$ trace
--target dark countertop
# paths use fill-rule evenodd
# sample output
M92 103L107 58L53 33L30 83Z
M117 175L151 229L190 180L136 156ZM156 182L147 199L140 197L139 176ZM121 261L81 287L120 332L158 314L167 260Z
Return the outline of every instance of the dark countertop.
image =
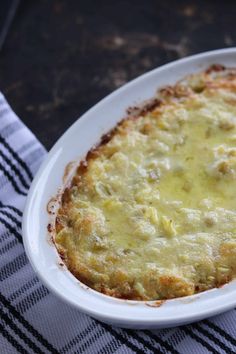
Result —
M184 56L208 50L234 46L236 42L235 20L236 16L236 1L202 0L195 1L167 0L106 1L46 0L31 1L22 0L4 47L0 54L0 90L4 93L14 110L36 135L46 147L50 148L57 139L80 115L106 95L126 82L147 71L165 63Z

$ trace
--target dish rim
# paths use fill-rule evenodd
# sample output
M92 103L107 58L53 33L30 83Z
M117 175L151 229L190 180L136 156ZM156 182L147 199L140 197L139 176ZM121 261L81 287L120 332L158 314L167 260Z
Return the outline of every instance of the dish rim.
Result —
M37 201L37 194L36 192L38 185L43 184L42 180L45 171L48 167L59 150L62 150L63 146L77 126L90 119L90 115L96 112L99 107L107 104L118 96L124 91L130 89L138 83L142 81L148 81L151 77L174 68L179 65L194 62L198 66L197 62L206 60L212 57L236 55L236 48L229 48L205 52L177 60L154 69L138 77L110 94L100 101L74 122L72 126L59 138L50 151L39 169L31 185L28 195L24 211L22 225L23 237L23 241L27 256L36 273L47 287L63 300L84 312L105 322L127 326L143 326L143 328L153 327L159 327L172 326L183 323L190 322L210 316L228 310L236 305L236 298L229 296L227 301L218 301L218 305L210 306L206 309L196 309L180 315L165 316L165 305L160 307L161 311L160 316L153 314L154 318L143 318L131 317L132 310L125 313L113 313L90 307L73 300L71 296L66 295L58 290L49 280L47 275L41 268L31 244L31 240L30 226L32 222L31 215L31 211ZM78 289L79 293L86 291L92 299L101 298L104 300L105 306L110 307L111 301L116 307L125 306L128 310L127 303L133 309L135 304L136 309L148 303L155 303L155 301L136 301L113 298L86 287L85 285L80 282L66 269L67 276L81 285ZM165 301L171 306L180 306L184 303L189 304L198 302L199 297L202 298L206 292L210 299L217 300L210 295L215 292L224 294L217 297L224 299L229 295L236 294L236 281L233 281L218 289L215 288L207 291L182 298L167 300ZM158 313L158 309L153 306L152 310ZM56 272L63 272L59 267ZM48 187L45 185L44 193ZM210 63L214 64L217 59ZM226 287L230 289L225 292ZM209 67L210 61L207 65Z

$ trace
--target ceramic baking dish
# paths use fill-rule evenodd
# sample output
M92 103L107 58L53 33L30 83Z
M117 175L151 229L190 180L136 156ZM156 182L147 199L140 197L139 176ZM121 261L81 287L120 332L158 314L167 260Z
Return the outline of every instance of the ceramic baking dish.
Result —
M160 302L147 302L116 299L97 292L80 283L63 265L55 247L49 240L48 225L54 217L58 203L58 199L53 197L58 196L63 187L73 173L73 169L92 147L99 142L101 136L110 131L126 114L127 108L141 103L145 100L153 97L158 88L174 83L185 76L205 69L213 64L222 64L229 67L236 67L236 49L230 48L203 53L179 60L155 69L125 85L108 96L92 108L73 124L58 141L48 154L32 183L28 196L23 218L23 239L27 255L36 273L47 287L64 301L80 310L104 322L118 326L130 328L161 328L181 325L205 318L222 312L234 307L236 303L236 280L220 288L211 290L191 296ZM73 161L77 162L66 169L67 164Z

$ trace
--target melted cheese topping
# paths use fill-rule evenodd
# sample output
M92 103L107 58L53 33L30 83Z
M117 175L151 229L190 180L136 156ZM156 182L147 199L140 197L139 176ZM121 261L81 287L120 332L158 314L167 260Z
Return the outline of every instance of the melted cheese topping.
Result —
M223 70L219 72L212 72L196 75L172 87L161 91L160 96L162 103L153 110L134 119L127 119L118 126L109 142L98 147L87 160L87 166L81 166L70 188L65 193L63 203L57 218L56 244L68 267L76 277L94 289L116 297L147 300L165 299L188 295L224 284L236 276L236 200L234 194L236 187L236 82L234 73Z

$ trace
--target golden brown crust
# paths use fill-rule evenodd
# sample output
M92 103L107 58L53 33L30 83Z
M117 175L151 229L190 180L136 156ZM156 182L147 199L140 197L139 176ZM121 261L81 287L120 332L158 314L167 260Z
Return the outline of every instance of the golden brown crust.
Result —
M128 116L124 119L111 131L102 137L100 143L89 151L83 161L81 161L72 180L70 185L64 191L62 195L61 204L55 223L56 234L58 234L68 227L72 227L75 231L77 235L84 235L80 242L83 242L83 238L90 238L97 223L97 216L87 215L71 226L71 219L70 215L73 202L73 188L87 188L93 199L94 187L93 175L88 174L93 162L102 156L109 159L118 152L117 147L107 148L107 144L117 135L127 136L133 128L132 121L148 114L157 120L163 111L163 107L169 107L174 110L179 102L186 102L187 107L189 103L189 98L192 98L191 104L199 104L194 98L205 90L209 96L215 90L224 88L232 91L236 91L236 70L227 69L220 65L213 65L198 76L196 81L192 81L191 77L178 83L174 86L167 86L159 91L158 97L148 102L145 106L140 108L136 107L128 109ZM143 273L142 283L150 296L141 295L139 290L135 286L134 279L119 268L113 272L109 288L106 275L103 271L104 265L94 262L93 271L82 261L77 256L76 252L67 255L67 248L57 241L56 246L61 257L65 262L69 270L83 283L107 295L125 299L148 300L155 298L157 292L161 299L167 299L191 295L211 288L220 286L231 280L236 275L236 261L231 261L236 258L236 248L235 244L223 244L220 249L220 256L218 260L218 264L227 265L228 269L225 273L215 271L217 276L210 282L203 277L193 282L185 280L184 278L176 275L159 275L149 272L147 276ZM139 132L145 136L151 134L153 126L148 120L140 128ZM90 247L99 251L105 247L99 240L100 243L95 243ZM227 123L222 122L220 128L226 131L231 129ZM227 97L226 100L230 105L235 105L236 99ZM169 128L165 126L165 122L160 121L161 129L167 132ZM109 260L113 265L117 262L115 253ZM219 173L226 174L230 171L221 171L219 166ZM211 221L205 223L208 228L213 219L208 219ZM151 282L152 275L154 280Z

